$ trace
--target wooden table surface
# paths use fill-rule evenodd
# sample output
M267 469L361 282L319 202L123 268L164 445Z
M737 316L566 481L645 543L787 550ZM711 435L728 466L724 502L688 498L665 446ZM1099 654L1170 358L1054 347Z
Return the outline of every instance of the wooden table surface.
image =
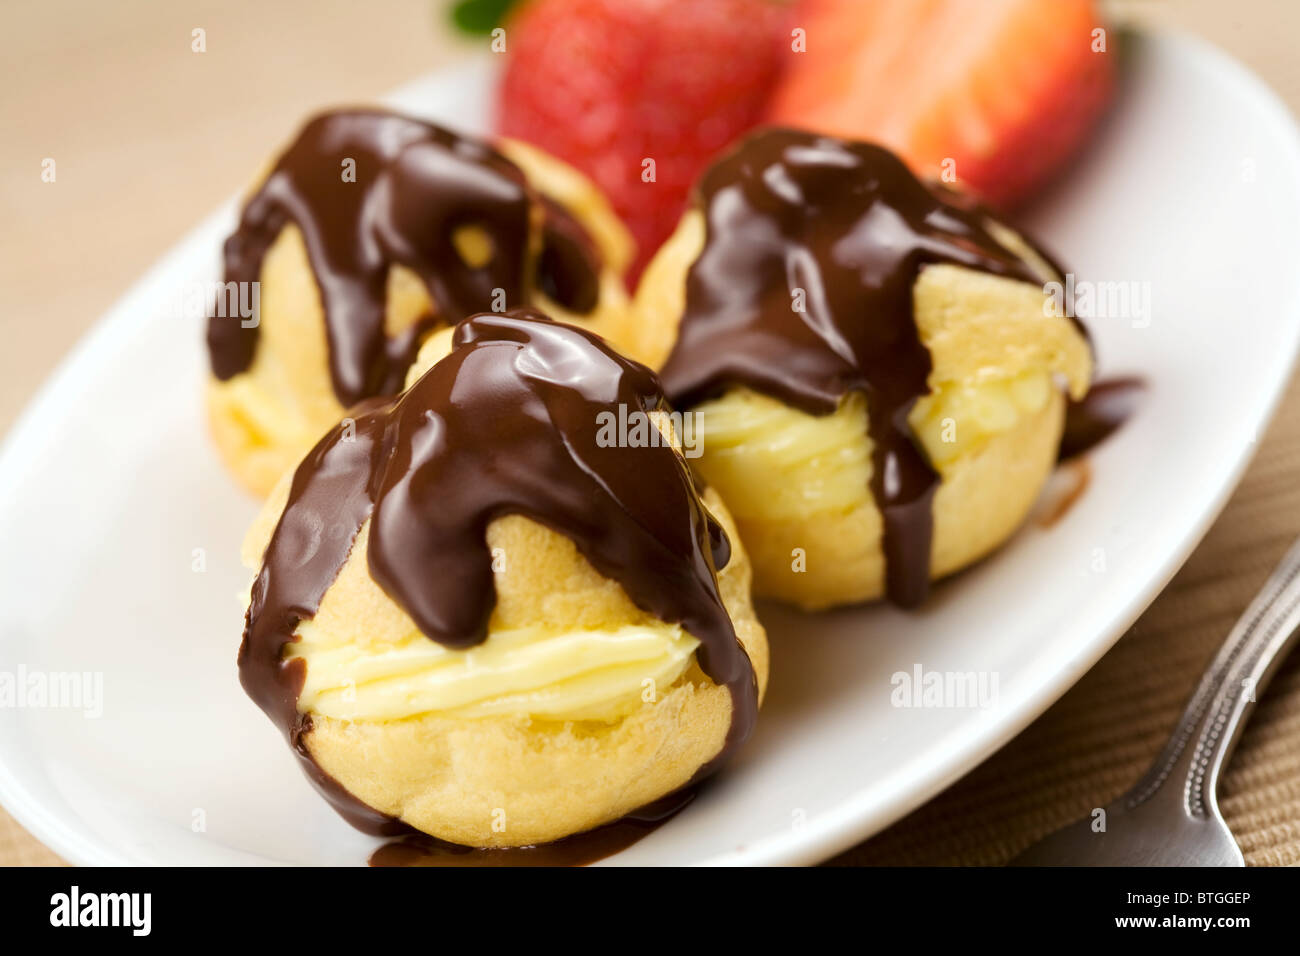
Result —
M114 0L7 0L0 11L0 224L0 433L8 427L45 377L85 330L149 265L222 200L245 186L271 150L311 110L328 105L371 100L412 77L478 53L478 46L447 31L442 3L429 0L292 0L270 3L241 0ZM1184 570L1134 629L1064 700L980 769L909 818L842 858L842 862L998 862L1036 833L1104 801L1125 787L1161 742L1214 645L1291 538L1300 532L1300 389L1293 387L1247 478L1219 522ZM1289 666L1270 693L1235 762L1246 768L1224 781L1229 818L1253 863L1300 862L1300 757L1300 667ZM1107 5L1119 20L1166 25L1201 34L1252 66L1296 109L1300 108L1300 4L1292 0L1116 0ZM1122 692L1124 678L1166 651L1163 642L1177 641L1182 654L1143 678L1146 706L1126 716L1129 743L1110 758L1108 723L1087 716ZM57 859L0 811L0 864L58 863ZM42 162L51 157L58 165L55 183L42 182ZM205 30L206 53L191 50L194 29Z

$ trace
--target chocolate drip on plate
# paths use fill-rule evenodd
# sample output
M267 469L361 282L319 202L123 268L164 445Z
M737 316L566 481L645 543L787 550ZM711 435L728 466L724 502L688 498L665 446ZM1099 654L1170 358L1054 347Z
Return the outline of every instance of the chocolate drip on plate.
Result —
M683 409L741 384L817 416L833 412L847 393L861 391L867 398L873 453L871 490L883 516L887 594L899 606L916 606L928 592L932 529L931 502L939 480L906 421L914 403L927 392L932 359L919 337L913 314L912 289L920 269L929 264L950 263L1040 285L1030 266L994 240L979 214L948 203L915 178L898 158L881 148L782 128L755 133L705 173L694 200L706 219L706 243L686 278L686 304L676 345L660 375L672 404Z
M637 607L682 627L699 640L698 663L716 684L730 688L733 706L727 744L705 773L751 731L757 708L756 678L718 591L717 571L730 557L726 536L701 503L684 459L666 443L642 448L605 447L600 438L600 413L625 407L630 415L668 410L658 380L649 369L620 356L595 335L524 311L477 315L456 326L452 352L393 401L371 401L352 412L353 425L334 428L301 463L254 587L239 659L243 687L309 761L301 739L308 722L296 709L305 674L302 662L281 657L300 620L312 617L346 559L358 531L369 518L369 574L430 639L456 649L483 642L496 598L486 532L492 520L522 514L566 536L601 574L620 583Z
M485 144L422 121L382 111L354 110L325 113L310 121L242 211L238 228L224 246L226 282L258 282L264 257L285 226L292 222L301 230L324 308L333 389L344 407L367 397L394 394L401 388L414 351L408 342L394 345L386 341L384 325L389 268L397 263L411 269L425 284L435 304L439 323L450 324L473 313L497 307L500 294L511 307L526 303L531 281L530 244L538 198L517 166ZM238 317L215 316L209 321L208 341L214 375L223 381L247 370L253 359L259 329L242 327ZM574 296L588 295L594 307L595 272L594 248L591 256L580 257L569 248L560 249L557 267L565 270L560 281ZM490 258L483 264L470 264L461 255L454 236L464 227L477 227L491 240ZM570 245L586 233L567 214L547 234L560 230Z
M1093 383L1088 393L1082 400L1068 403L1063 435L1058 458L1063 461L1086 453L1106 439L1132 416L1148 387L1144 380L1134 377L1122 377Z

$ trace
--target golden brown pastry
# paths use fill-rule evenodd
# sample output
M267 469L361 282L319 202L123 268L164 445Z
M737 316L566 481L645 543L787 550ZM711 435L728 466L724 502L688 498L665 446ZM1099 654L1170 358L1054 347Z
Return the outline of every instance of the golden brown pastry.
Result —
M960 569L997 547L1022 521L1056 462L1067 394L1081 399L1092 380L1092 351L1079 325L1045 307L1044 283L1058 277L1046 258L1006 226L913 178L899 160L879 147L786 130L761 130L707 171L678 229L647 267L634 300L634 324L623 334L631 355L659 370L673 406L696 413L701 455L692 464L728 503L755 567L755 591L812 609L886 596L907 607L923 600L930 580Z
M586 330L515 312L477 315L429 341L422 353L427 368L399 398L366 402L320 441L274 491L244 542L244 561L257 570L240 657L241 680L249 694L284 730L313 781L354 823L381 832L397 821L442 839L471 846L508 847L551 841L608 823L712 773L749 734L767 677L767 644L751 605L749 563L716 491L700 492L677 447L657 378ZM649 424L635 439L607 428L618 413Z
M210 425L222 457L243 485L261 496L354 402L399 391L419 344L430 332L474 313L536 304L558 317L599 331L621 324L627 301L620 276L632 253L630 238L595 186L570 167L532 147L507 141L495 148L412 118L368 109L325 113L308 122L245 203L238 227L225 244L225 290L208 325L212 373L207 391ZM241 293L257 314L245 318L231 307Z

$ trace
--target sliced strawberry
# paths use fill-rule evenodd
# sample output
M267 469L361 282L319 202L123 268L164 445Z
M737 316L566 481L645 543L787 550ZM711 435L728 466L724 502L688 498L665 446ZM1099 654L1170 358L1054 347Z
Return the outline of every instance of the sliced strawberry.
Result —
M1104 53L1093 31L1103 27L1092 0L801 0L792 21L806 31L807 52L796 54L774 94L768 117L774 122L817 129L845 137L878 141L900 153L920 175L938 177L950 169L959 185L995 205L1006 206L1024 198L1060 168L1086 138L1112 96L1115 80L1113 36L1104 37Z
M631 271L634 276L677 224L692 185L709 161L761 118L781 66L789 59L788 4L769 0L533 0L520 8L506 23L507 63L498 98L498 129L506 135L530 141L586 172L605 192L638 241L638 258Z

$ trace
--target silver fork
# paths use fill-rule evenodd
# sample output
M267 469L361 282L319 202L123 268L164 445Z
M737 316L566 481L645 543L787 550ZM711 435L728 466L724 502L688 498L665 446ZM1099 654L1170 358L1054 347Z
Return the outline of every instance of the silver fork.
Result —
M1010 862L1014 865L1043 866L1245 866L1242 853L1222 818L1215 793L1222 773L1261 694L1300 632L1300 542L1296 542L1235 626L1202 678L1162 752L1134 787L1105 807L1041 840Z

